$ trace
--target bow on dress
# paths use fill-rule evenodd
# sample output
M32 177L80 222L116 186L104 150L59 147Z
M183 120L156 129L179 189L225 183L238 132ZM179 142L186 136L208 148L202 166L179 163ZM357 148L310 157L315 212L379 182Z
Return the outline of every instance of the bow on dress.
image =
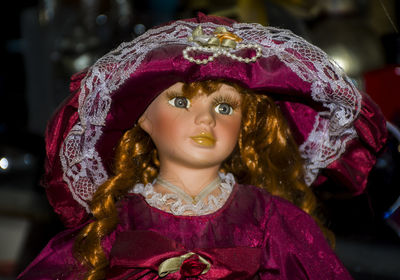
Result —
M227 279L253 279L257 272L260 266L261 249L248 247L218 248L207 248L188 250L182 245L164 236L152 231L126 231L119 234L114 244L110 254L110 268L106 279L118 280L127 279Z

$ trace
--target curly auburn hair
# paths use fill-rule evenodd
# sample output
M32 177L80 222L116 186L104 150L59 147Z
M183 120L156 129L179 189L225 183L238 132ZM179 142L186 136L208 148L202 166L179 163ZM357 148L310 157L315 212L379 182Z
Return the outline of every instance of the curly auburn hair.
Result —
M184 85L182 89L185 96L192 96L198 93L211 94L220 88L223 82L237 89L242 96L242 123L237 146L231 155L221 166L221 171L233 173L240 184L251 184L266 189L272 194L285 198L302 209L313 217L333 246L334 240L333 234L323 226L322 220L319 216L317 208L317 200L312 191L304 182L304 175L303 162L290 130L280 110L272 99L265 95L252 92L234 83L217 80L211 81L196 82ZM137 125L125 133L119 143L115 154L114 175L101 185L95 193L91 202L91 211L93 215L93 221L83 228L75 241L74 251L77 259L87 267L85 278L90 280L105 279L108 261L101 244L103 238L112 232L118 224L118 212L115 205L137 182L146 184L153 181L158 172L159 162L157 156L157 151L149 135Z

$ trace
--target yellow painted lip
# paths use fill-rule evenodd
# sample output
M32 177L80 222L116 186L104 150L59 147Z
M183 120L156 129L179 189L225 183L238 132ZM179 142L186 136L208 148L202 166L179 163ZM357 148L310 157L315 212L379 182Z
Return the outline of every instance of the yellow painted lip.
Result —
M198 135L190 137L193 140L198 144L203 146L208 147L214 146L216 141L214 137L211 133L206 132L202 132Z

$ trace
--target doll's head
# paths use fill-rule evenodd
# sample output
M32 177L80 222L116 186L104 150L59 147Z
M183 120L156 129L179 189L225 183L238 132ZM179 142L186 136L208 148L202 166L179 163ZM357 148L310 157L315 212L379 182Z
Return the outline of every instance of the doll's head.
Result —
M139 124L151 137L157 149L160 163L161 173L165 170L183 167L193 169L212 169L217 170L221 164L232 152L236 145L241 121L241 95L235 88L225 84L221 84L212 92L206 92L201 87L196 92L187 90L187 86L182 83L177 83L162 92L151 103L139 120Z

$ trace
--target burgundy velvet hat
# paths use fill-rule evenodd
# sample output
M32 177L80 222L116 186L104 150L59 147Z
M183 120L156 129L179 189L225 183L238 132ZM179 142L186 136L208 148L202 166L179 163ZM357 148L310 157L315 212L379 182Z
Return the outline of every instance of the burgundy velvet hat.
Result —
M328 174L342 183L353 194L359 194L365 189L368 173L375 162L376 154L382 147L386 138L385 121L378 107L365 95L360 93L343 71L323 51L287 30L253 24L235 22L229 19L199 14L197 18L172 22L149 30L130 42L124 43L101 58L90 68L73 76L70 88L72 93L49 122L46 134L47 155L45 181L49 201L67 226L74 226L83 222L88 217L90 200L97 187L107 179L116 144L124 132L135 125L136 121L156 96L165 89L177 82L188 82L212 79L223 79L234 82L260 93L271 95L277 102L288 121L305 160L306 182L310 185L320 183Z

